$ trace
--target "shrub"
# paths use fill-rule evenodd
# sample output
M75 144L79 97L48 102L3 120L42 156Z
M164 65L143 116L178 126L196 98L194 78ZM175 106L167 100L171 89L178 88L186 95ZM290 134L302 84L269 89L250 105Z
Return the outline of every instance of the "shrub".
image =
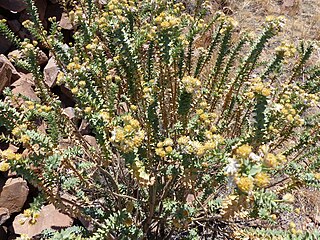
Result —
M39 101L12 94L9 89L5 89L6 100L0 102L1 124L11 133L1 136L3 140L19 145L24 154L16 154L6 150L1 152L3 172L11 168L41 190L43 200L53 203L76 218L89 222L95 230L83 232L83 238L96 239L167 239L171 238L196 239L207 234L213 237L220 235L232 237L237 228L249 227L252 220L258 220L258 226L275 226L277 219L283 212L292 210L294 200L292 189L301 186L319 187L319 114L316 108L319 104L319 68L309 62L314 48L312 43L300 43L298 48L286 42L270 41L284 26L284 17L268 17L257 38L246 32L240 32L235 20L220 13L211 13L206 2L199 0L190 14L181 2L161 0L121 1L111 0L103 7L89 0L68 7L68 16L74 27L73 43L65 43L62 32L55 19L51 19L49 32L42 26L32 0L28 0L31 20L23 23L37 40L21 40L16 38L2 20L0 30L23 51L24 57L15 61L16 65L32 73ZM76 101L75 110L77 118L87 120L98 145L93 148L79 131L78 127L65 113L61 102L45 82L41 68L36 64L40 45L49 50L59 67L57 84L68 88ZM46 126L45 132L38 129L39 121Z

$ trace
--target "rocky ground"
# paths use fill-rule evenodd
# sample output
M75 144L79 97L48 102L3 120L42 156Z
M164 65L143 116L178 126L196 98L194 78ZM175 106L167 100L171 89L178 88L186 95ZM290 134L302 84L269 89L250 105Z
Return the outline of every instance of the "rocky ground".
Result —
M52 227L64 227L71 226L75 220L69 216L60 212L52 205L48 205L41 209L40 215L35 224L21 224L26 219L22 212L28 208L30 203L37 194L37 190L20 177L12 172L4 174L0 174L0 240L14 239L20 234L26 234L31 237L37 235L43 230ZM233 15L248 28L255 28L254 24L263 22L264 16L273 13L278 14L285 13L293 25L287 35L292 36L293 40L304 38L309 38L319 40L320 6L320 1L316 0L305 0L302 2L295 0L271 1L264 0L248 1L217 0L212 2L215 9L224 11L227 14ZM14 94L21 94L32 99L37 99L34 89L34 83L32 80L32 75L14 67L10 61L10 58L15 55L20 54L11 43L0 35L0 98L3 99L1 92L6 87L10 87ZM44 48L42 54L38 60L43 69L45 80L55 94L59 95L65 109L65 113L78 124L81 133L95 146L95 139L89 135L89 131L88 124L84 121L75 118L74 110L73 108L75 103L68 89L56 85L55 83L58 72L57 66L54 60ZM22 26L22 22L28 19L28 14L23 0L0 0L0 19L6 19L9 26L15 34L21 38L32 38L29 32ZM55 17L60 21L60 25L63 30L66 41L70 41L72 34L72 26L68 20L67 15L58 3L58 0L35 0L37 7L39 8L40 18L46 28L48 25L48 17ZM316 211L311 211L305 207L305 211L311 216L308 219L315 224L320 224L320 216ZM305 204L304 201L311 201L310 198L302 198L310 194L309 190L305 190L298 203L300 208L315 203ZM3 150L10 148L15 152L19 151L18 147L0 142L0 149ZM0 133L5 131L5 129L0 129ZM309 29L308 33L305 29Z

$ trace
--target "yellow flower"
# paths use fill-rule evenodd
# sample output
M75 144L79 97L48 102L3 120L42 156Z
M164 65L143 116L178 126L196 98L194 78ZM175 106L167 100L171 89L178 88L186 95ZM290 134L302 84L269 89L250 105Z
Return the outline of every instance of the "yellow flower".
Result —
M26 209L25 211L24 209L23 215L26 217L31 217L32 213L31 209Z
M289 193L286 194L282 197L283 201L287 202L288 203L293 203L295 199L293 195Z
M270 180L270 178L268 174L264 173L258 173L257 175L256 173L255 179L254 177L255 183L257 186L262 188L267 186L269 184Z
M290 228L295 228L296 226L297 225L293 222L290 222L289 224Z
M11 133L16 136L20 134L21 130L20 127L15 127L12 131Z
M264 162L267 167L273 168L277 166L278 164L277 158L274 154L270 153L268 153L265 158L265 161Z
M31 138L27 135L22 135L20 139L20 141L24 144L25 144L29 143L30 139Z
M316 179L316 180L320 180L320 173L315 173L314 176Z
M125 132L130 133L133 129L134 128L130 125L126 125L124 128Z
M248 158L250 153L252 152L252 147L250 145L246 144L244 144L237 148L236 153L237 156L243 158Z
M162 22L161 22L160 26L165 29L170 27L170 22L166 21Z
M155 151L156 155L160 156L161 157L165 157L166 156L166 152L162 149L164 148L157 148Z
M171 153L173 150L174 149L170 146L169 146L165 147L166 154L167 153Z
M181 136L180 139L179 137L177 141L179 145L186 145L188 143L189 139L187 136Z
M84 112L87 114L91 113L92 109L91 107L85 107Z
M107 122L110 118L110 116L108 112L102 111L99 113L100 117L104 120L102 121L106 121Z
M170 138L166 138L163 143L165 147L166 146L172 146L173 144L173 140Z
M3 161L1 162L0 163L0 170L1 172L5 172L9 170L10 168L10 166L7 162Z
M267 97L268 96L271 94L271 90L268 88L263 88L261 91L261 93L262 95Z
M86 84L86 82L84 81L80 81L79 84L80 87L84 87Z
M211 150L215 149L216 145L214 141L207 141L209 142L205 142L204 147L205 149L210 151Z
M10 149L6 149L8 150L4 150L2 153L2 156L7 159L10 160L14 160L15 158L15 153Z
M252 178L248 177L240 177L242 178L238 179L237 184L238 188L243 192L247 193L253 190L254 185L253 182Z
M75 87L71 89L72 94L77 94L79 90L77 87Z
M287 161L287 159L285 155L281 154L277 154L276 156L279 162L284 163L288 162Z

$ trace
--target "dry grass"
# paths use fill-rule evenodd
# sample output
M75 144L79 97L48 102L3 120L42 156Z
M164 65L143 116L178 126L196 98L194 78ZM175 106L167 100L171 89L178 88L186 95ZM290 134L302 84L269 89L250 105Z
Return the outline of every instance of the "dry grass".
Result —
M284 15L287 19L287 25L286 30L282 35L288 40L295 41L305 39L320 40L320 0L239 0L215 0L213 4L215 8L223 11L227 14L233 15L241 24L242 27L247 29L254 30L261 27L261 25L264 21L266 16L271 15Z

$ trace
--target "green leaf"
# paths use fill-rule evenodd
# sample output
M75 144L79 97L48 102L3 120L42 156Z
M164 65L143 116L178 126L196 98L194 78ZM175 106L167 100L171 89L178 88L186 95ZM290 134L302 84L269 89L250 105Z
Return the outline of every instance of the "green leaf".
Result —
M260 165L256 165L252 166L252 167L249 172L249 175L253 176L254 175L260 172L261 172L262 168L263 167L259 164Z

